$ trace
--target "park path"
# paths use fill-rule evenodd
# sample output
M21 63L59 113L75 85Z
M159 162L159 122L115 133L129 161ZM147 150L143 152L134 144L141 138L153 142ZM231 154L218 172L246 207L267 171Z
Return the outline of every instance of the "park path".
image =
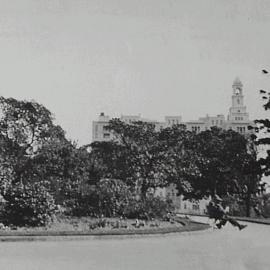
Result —
M223 230L211 230L196 232L184 233L161 236L138 238L127 238L80 240L64 241L28 242L4 242L0 243L0 269L11 270L59 270L63 269L68 270L125 270L134 269L139 270L143 269L148 270L172 270L176 269L191 270L270 270L270 226L257 224L250 224L242 232L228 224Z

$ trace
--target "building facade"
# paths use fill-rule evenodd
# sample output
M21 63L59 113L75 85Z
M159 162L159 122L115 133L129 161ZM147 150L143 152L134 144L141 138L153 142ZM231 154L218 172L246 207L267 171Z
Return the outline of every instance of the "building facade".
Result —
M246 106L244 104L243 85L239 78L236 78L233 83L232 88L232 101L227 118L222 114L215 116L206 115L205 117L200 117L199 120L183 122L181 116L165 116L164 121L156 121L142 118L141 115L121 115L120 120L128 124L138 121L142 121L152 123L155 125L157 130L175 125L182 124L186 126L187 130L198 133L209 129L214 126L225 129L231 129L242 134L247 134L249 131L248 127L254 125L253 121L250 121ZM173 202L178 212L187 213L204 214L206 211L206 206L209 200L191 201L183 200L183 196L178 196L174 186L170 186L162 189L160 188L154 192L158 196L169 197ZM106 130L105 126L107 125L111 118L103 113L101 113L97 121L93 121L92 132L93 130L92 139L94 141L109 141L114 138L113 134Z
M252 126L253 122L249 120L249 114L247 113L247 109L244 104L243 85L239 78L236 78L233 83L232 87L233 91L232 96L232 102L227 118L222 114L216 116L212 116L206 115L205 117L201 117L197 120L193 121L189 121L183 122L181 116L165 116L164 121L159 121L146 119L138 115L121 115L120 120L128 124L132 124L132 122L141 121L152 123L156 126L157 129L160 129L180 124L184 124L189 131L200 132L209 129L214 126L225 129L231 129L242 134L248 133L248 126ZM113 135L104 127L107 125L111 118L103 113L101 113L97 121L93 121L92 126L92 141L109 141L113 139Z

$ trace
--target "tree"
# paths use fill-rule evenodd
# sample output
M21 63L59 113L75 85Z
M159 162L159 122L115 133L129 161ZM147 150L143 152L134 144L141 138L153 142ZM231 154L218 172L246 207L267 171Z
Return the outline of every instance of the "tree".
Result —
M255 126L249 128L254 131L255 131L252 135L252 140L257 149L259 148L261 153L259 157L256 161L256 164L253 164L252 168L258 168L259 166L260 171L260 175L270 176L270 152L269 148L270 142L270 121L267 117L266 119L259 119L255 120ZM270 109L270 92L260 89L260 93L264 102L263 107L266 111ZM265 192L266 182L258 181L256 188L258 195L262 195ZM249 185L246 185L246 197L250 197L249 192ZM265 75L269 74L267 70L263 69L262 72ZM256 155L258 156L258 149ZM251 150L254 152L254 149ZM252 185L253 187L253 182Z
M114 141L109 141L107 142L93 142L91 145L91 153L90 153L92 161L92 173L94 182L104 178L118 179L122 181L131 186L136 185L133 178L134 172L129 153L128 149L124 146Z
M151 123L141 122L141 121L128 124L122 122L118 119L113 119L108 124L107 129L114 133L116 137L116 141L109 143L99 143L91 144L94 148L98 146L99 150L103 149L103 155L100 155L104 163L106 168L112 168L110 172L113 176L117 176L128 182L139 188L142 196L145 197L148 190L151 188L161 187L166 185L167 183L160 166L159 166L164 158L160 149L159 136L159 132L155 130L155 125ZM104 157L104 153L112 150L112 158L106 161Z
M256 126L252 128L255 130L255 135L254 133L253 139L256 145L258 145L264 152L265 150L265 155L262 157L260 157L259 162L263 171L264 176L269 176L270 174L270 152L269 148L270 142L270 135L269 137L270 129L270 120L266 118L267 119L259 119L255 120L255 122ZM263 106L264 110L270 110L270 92L268 92L264 90L260 90L260 94L262 95L262 98L265 102Z
M0 192L6 201L4 209L4 214L5 222L17 225L44 225L53 214L55 209L54 199L50 193L49 184L47 180L48 174L42 174L45 163L43 162L42 166L38 166L38 158L40 153L44 153L44 150L48 144L58 143L66 140L64 132L59 126L54 125L52 114L44 106L33 101L19 101L15 99L0 97L0 166L1 170L0 181Z
M265 185L261 181L262 174L262 170L257 158L258 154L258 149L252 138L247 138L247 151L242 151L244 152L239 153L238 162L234 164L235 177L234 180L235 186L234 190L234 194L237 194L239 199L243 202L245 206L246 216L249 217L251 208L255 203L257 195L261 194L261 188Z
M27 154L30 155L34 154L43 143L45 141L51 138L52 133L52 129L55 128L52 115L49 110L42 105L36 102L32 101L19 101L12 98L8 98L0 97L0 107L2 115L0 122L0 130L2 135L8 138L17 143L18 143Z
M41 182L34 183L28 183L23 185L22 183L16 183L9 187L4 194L4 198L7 200L4 206L2 217L3 222L7 225L24 226L43 226L51 221L56 211L56 206L54 202L54 199L45 187L45 185Z
M245 137L238 133L231 130L223 130L215 127L210 130L203 131L195 136L192 144L192 148L194 152L193 161L198 172L193 178L189 178L191 186L191 192L185 193L186 197L199 199L206 196L217 194L224 197L227 194L237 194L239 195L243 193L243 188L247 186L249 195L256 193L261 173L260 168L256 164L256 153L251 148L255 145Z
M51 113L44 106L33 101L32 102L26 101L21 101L11 98L0 97L0 136L2 152L2 158L4 157L5 161L10 160L9 165L14 174L14 182L24 182L32 179L35 175L30 175L32 171L31 165L32 160L39 152L42 147L49 142L56 139L64 140L64 132L60 127L53 124L53 118Z
M195 162L197 156L193 148L196 134L187 130L185 125L175 125L161 130L159 134L160 148L161 153L160 154L163 158L161 163L159 165L168 184L175 184L179 194L189 194L192 190L191 182L194 178L199 176L200 172Z

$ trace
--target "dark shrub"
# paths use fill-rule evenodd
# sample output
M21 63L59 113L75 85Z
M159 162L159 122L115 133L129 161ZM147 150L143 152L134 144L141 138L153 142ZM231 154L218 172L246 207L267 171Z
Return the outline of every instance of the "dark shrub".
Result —
M107 217L119 216L123 215L124 210L127 206L132 196L130 191L128 187L125 183L120 180L112 179L101 179L97 184L95 188L90 195L91 204L92 208L96 215L103 215Z
M150 195L143 199L139 200L134 199L130 201L126 208L125 207L124 215L129 218L147 219L156 218L164 218L167 214L169 212L175 211L171 200L164 198L160 197L156 197L152 195Z
M109 217L117 217L124 216L128 218L150 219L151 218L162 218L166 216L168 212L172 212L174 209L171 200L159 197L156 197L149 193L145 199L138 199L139 196L130 190L130 189L123 181L114 179L102 179L86 194L78 196L76 199L67 201L65 205L69 210L67 214L77 216L93 216L98 217L102 216Z
M94 216L95 210L93 204L93 200L89 194L87 195L78 194L78 195L76 198L65 200L63 206L64 204L65 209L64 214L68 216L75 216L79 217L86 216Z
M41 182L35 182L37 183L20 184L20 183L11 185L6 191L3 196L6 201L2 214L3 221L5 225L26 226L44 226L51 220L54 215L56 208L53 197L49 193Z
M96 185L91 187L87 192L83 194L78 194L77 198L66 200L64 205L68 210L66 214L77 216L93 216L97 217L102 215L108 217L114 217L123 215L124 210L129 201L131 197L131 193L128 187L125 183L120 180L112 179L101 179Z

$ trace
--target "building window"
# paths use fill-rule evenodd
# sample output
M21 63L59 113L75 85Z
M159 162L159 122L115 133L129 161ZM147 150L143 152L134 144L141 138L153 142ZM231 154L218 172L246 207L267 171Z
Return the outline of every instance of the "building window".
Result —
M110 138L110 134L108 133L104 133L103 136L104 139L106 139Z
M246 129L245 127L237 127L237 132L241 133L245 133Z
M95 138L98 138L98 125L95 125Z

